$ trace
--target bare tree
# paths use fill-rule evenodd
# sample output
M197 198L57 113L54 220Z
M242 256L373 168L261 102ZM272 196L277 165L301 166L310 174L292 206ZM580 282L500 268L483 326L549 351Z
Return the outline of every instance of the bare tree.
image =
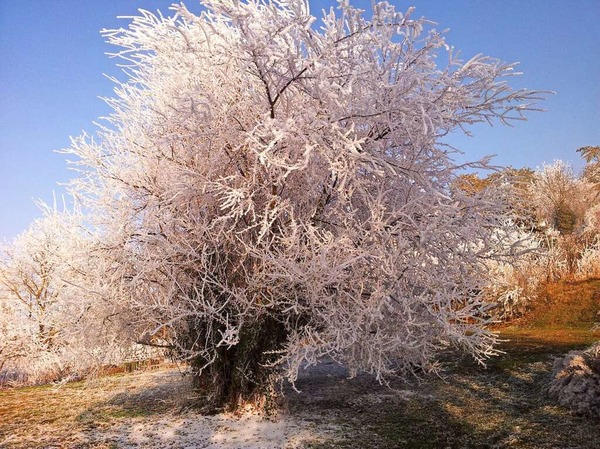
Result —
M91 212L106 263L99 276L139 341L173 348L190 361L209 408L263 399L275 374L283 373L293 383L301 367L328 356L349 367L352 373L366 370L382 382L393 375L436 369L436 353L452 344L481 360L493 353L494 335L487 331L480 292L486 283L486 260L507 254L500 228L505 227L504 208L492 195L467 195L450 189L463 168L453 161L454 150L440 142L447 134L478 122L521 120L539 95L527 90L512 91L503 79L514 74L513 66L480 55L462 62L425 19L412 19L412 9L403 15L385 2L374 5L371 20L346 2L326 13L318 28L306 1L209 0L199 18L178 5L172 18L142 12L126 30L104 31L110 42L120 47L128 79L117 83L116 98L107 101L115 110L95 138L79 137L68 151L83 174L71 187ZM486 160L469 165L485 168Z

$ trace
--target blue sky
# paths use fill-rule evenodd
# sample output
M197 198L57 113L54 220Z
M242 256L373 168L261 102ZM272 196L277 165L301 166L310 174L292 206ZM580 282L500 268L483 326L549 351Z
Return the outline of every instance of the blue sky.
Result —
M58 184L74 175L68 170L63 156L53 151L69 146L69 136L77 136L84 130L94 132L93 121L111 111L98 97L111 96L113 85L103 74L119 74L115 61L104 54L111 50L99 33L100 28L126 27L127 21L115 17L134 14L138 8L166 11L172 1L153 0L0 0L0 239L14 237L40 214L32 199L52 200L52 192L62 193ZM517 123L514 128L477 126L473 138L452 138L471 160L489 154L497 154L495 162L501 165L536 167L556 159L570 161L579 169L582 165L575 150L584 145L600 145L600 2L596 0L462 0L414 0L410 2L391 0L402 10L415 5L415 14L440 23L438 29L448 29L447 42L461 51L466 60L479 52L509 62L519 61L524 75L512 82L512 86L557 91L543 106L548 112L531 114L529 122ZM322 7L335 4L329 0L312 0L311 7L318 16ZM198 1L185 2L192 11L199 11ZM366 8L371 1L363 0L353 3Z

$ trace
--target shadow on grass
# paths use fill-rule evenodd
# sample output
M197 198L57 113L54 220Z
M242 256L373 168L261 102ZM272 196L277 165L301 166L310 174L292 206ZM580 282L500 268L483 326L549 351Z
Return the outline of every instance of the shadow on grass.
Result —
M299 395L290 399L290 408L300 413L305 408L320 412L322 419L334 419L340 427L337 439L331 442L313 443L311 448L378 448L382 449L405 448L564 448L597 449L600 445L600 421L574 416L554 403L545 393L554 357L574 349L587 346L598 337L585 330L574 330L551 332L526 330L512 330L502 348L506 353L489 361L485 368L464 357L451 353L445 355L447 370L441 379L435 378L416 385L396 384L394 391L384 388L365 377L347 380L341 371L328 376L321 373L319 380L309 375L299 382L298 388L308 390L320 384L321 395L312 398Z
M95 427L103 423L120 419L146 417L155 415L159 416L181 410L186 402L190 400L191 390L188 379L169 377L154 385L147 385L140 388L133 387L128 391L124 391L111 395L107 399L95 403L89 407L78 416L77 420L87 427Z

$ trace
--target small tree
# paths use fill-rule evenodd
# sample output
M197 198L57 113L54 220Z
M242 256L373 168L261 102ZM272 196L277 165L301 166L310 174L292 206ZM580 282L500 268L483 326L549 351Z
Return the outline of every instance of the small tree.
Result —
M451 189L462 168L453 163L452 150L441 143L443 136L477 122L520 120L538 95L528 90L512 91L503 80L514 67L480 55L463 63L425 19L414 19L385 3L374 4L371 20L344 1L325 15L318 31L306 1L208 0L199 18L179 5L170 19L143 11L126 30L105 31L110 42L123 48L117 55L127 60L129 80L116 85L117 98L108 101L115 111L94 140L82 135L69 150L83 174L73 187L93 213L89 220L97 227L107 269L99 273L112 298L128 312L126 322L142 342L176 348L194 367L195 381L211 408L263 398L278 366L294 382L301 366L329 355L352 371L367 371L383 382L391 375L434 369L436 353L452 344L481 359L493 353L494 335L486 330L485 306L479 294L486 283L486 260L506 256L504 208L492 195L468 195ZM486 168L486 160L469 165Z
M23 320L17 326L28 327L25 322L34 323L33 338L46 349L50 349L54 345L56 336L59 331L55 323L55 307L62 283L59 279L62 261L59 256L59 249L62 238L60 230L52 220L57 216L36 220L26 231L21 234L10 244L5 244L0 247L0 283L3 293L3 300L13 302L12 308L20 309Z
M103 363L115 361L115 352L127 348L118 316L118 311L114 306L98 299L102 294L95 291L96 285L90 283L94 278L83 274L95 270L103 270L100 259L95 256L93 237L86 232L82 222L83 217L77 207L70 211L58 212L56 208L42 206L43 217L36 220L21 234L12 241L0 246L0 370L9 369L18 374L21 381L32 383L50 380L58 380L71 375L82 375ZM118 327L108 321L112 316Z
M535 173L530 186L531 199L537 212L538 218L556 230L563 235L567 235L575 233L582 233L586 211L591 207L594 201L595 193L592 185L584 179L580 179L574 172L571 166L563 161L558 160L550 165L545 165Z

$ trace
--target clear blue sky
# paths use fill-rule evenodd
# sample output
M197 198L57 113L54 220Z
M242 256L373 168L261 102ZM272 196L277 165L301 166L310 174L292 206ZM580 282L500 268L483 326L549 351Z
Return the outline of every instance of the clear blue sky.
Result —
M115 19L119 15L133 15L138 8L166 11L171 2L163 0L0 0L0 238L13 238L40 214L33 202L36 197L51 202L53 191L62 192L57 184L70 178L63 156L52 151L69 146L69 136L77 136L84 130L94 132L93 120L109 113L109 109L98 97L111 96L113 85L101 74L118 74L115 62L103 54L111 49L99 34L99 29L126 26L127 21ZM438 28L450 28L446 42L461 50L465 59L481 52L508 62L520 61L524 76L513 80L513 86L556 91L556 95L544 103L547 112L532 114L528 122L518 123L515 128L493 127L476 127L474 138L453 140L473 159L486 154L497 154L496 163L503 165L536 167L556 159L570 160L577 167L582 167L575 150L584 145L600 145L600 0L455 0L390 0L403 10L412 5L417 7L415 14L439 22ZM331 0L312 0L311 6L317 14L322 7L334 4ZM200 11L198 1L185 2L192 11ZM355 2L361 7L370 5L369 0Z

